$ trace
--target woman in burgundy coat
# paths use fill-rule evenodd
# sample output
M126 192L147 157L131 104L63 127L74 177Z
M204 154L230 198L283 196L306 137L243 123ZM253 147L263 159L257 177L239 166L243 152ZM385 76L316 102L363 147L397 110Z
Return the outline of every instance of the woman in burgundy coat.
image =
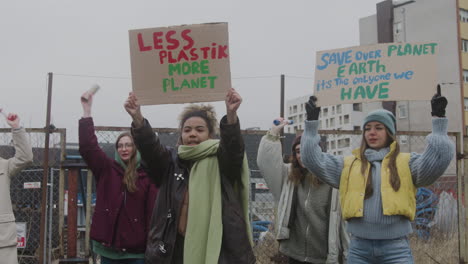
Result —
M124 133L119 136L115 144L115 158L109 158L99 146L95 133L91 112L93 95L88 92L82 96L90 98L81 102L83 109L83 116L79 121L79 150L81 155L94 175L96 182L96 191L97 197L95 210L93 215L90 235L93 243L93 251L101 256L101 264L108 264L117 263L124 264L138 264L143 263L149 225L158 189L151 183L147 174L140 164L140 156L134 144L132 136L128 133Z

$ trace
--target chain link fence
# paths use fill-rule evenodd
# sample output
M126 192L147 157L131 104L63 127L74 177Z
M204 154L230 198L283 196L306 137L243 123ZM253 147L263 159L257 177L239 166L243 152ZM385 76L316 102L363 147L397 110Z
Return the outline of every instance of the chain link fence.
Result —
M34 159L32 164L15 176L11 178L10 190L12 205L18 228L18 260L20 264L34 264L38 263L39 253L41 222L41 215L42 181L44 173L44 161L45 129L27 129L29 139L33 148ZM49 186L47 186L47 205L45 233L45 252L44 257L48 256L49 262L58 257L61 246L61 241L59 229L59 185L60 165L62 158L63 149L65 137L65 130L57 129L50 132L49 159ZM0 157L7 159L13 157L15 153L12 138L11 129L0 129Z
M444 263L459 263L459 211L464 217L464 206L457 203L461 190L457 182L457 166L455 158L442 178L432 185L418 190L416 219L413 224L414 231L410 238L416 263L423 263L433 261ZM38 263L41 207L41 189L35 187L42 181L45 134L42 129L32 129L28 132L35 156L33 164L14 177L11 184L11 195L16 220L25 230L25 243L18 249L19 263ZM267 131L248 130L243 133L251 175L250 212L254 230L255 242L254 251L259 263L287 263L287 258L278 251L279 246L275 238L276 204L256 164L257 151L261 138ZM49 158L49 182L48 205L47 218L46 247L48 259L54 260L64 255L66 248L66 236L62 241L65 219L63 210L63 193L66 188L66 171L61 170L60 165L65 153L65 130L56 130L51 136ZM326 142L327 152L338 155L349 155L352 149L358 148L362 137L359 131L321 131L321 136ZM426 146L425 137L428 133L418 132L398 132L398 139L402 152L422 152ZM114 156L114 143L119 134L128 130L128 128L114 127L96 127L96 134L101 147L110 157ZM9 129L0 129L0 157L7 158L12 157L15 153L11 143L11 134ZM179 136L176 129L155 129L164 145L175 146ZM92 215L94 204L93 199L88 209L83 205L78 213L78 228L86 228L86 218ZM78 257L90 256L89 243L85 235L78 235ZM286 133L283 142L283 153L286 161L291 152L291 145L295 135ZM94 182L86 187L81 184L78 191L82 196L93 197L95 191ZM83 183L90 176L84 169L81 174ZM91 255L92 263L100 263L99 257ZM76 145L67 151L68 153L77 154ZM456 142L455 134L450 134L451 139Z

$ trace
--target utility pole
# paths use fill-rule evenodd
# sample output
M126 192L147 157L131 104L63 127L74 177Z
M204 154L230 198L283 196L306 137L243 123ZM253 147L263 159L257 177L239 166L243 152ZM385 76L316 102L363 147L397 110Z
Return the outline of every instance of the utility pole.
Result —
M46 223L46 213L47 193L48 185L49 163L49 150L50 128L51 102L52 95L52 91L53 73L49 71L48 76L48 86L47 109L46 117L45 136L44 156L43 169L43 176L41 188L42 188L41 203L41 213L40 234L39 257L39 263L45 263L46 257L45 237L46 233L45 231Z
M284 114L284 102L285 84L285 75L283 74L281 74L281 83L280 100L280 117L285 117ZM283 144L284 128L282 128L280 134L280 140L283 150Z

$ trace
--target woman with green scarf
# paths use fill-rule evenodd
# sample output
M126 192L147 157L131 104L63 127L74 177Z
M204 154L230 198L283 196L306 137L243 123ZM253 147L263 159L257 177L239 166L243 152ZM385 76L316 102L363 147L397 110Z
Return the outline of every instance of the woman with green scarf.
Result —
M131 92L125 104L125 108L132 118L132 133L135 143L150 171L151 178L160 189L152 219L145 257L146 263L171 264L208 264L227 263L246 264L255 263L252 247L252 238L248 215L248 196L249 170L243 144L237 112L242 100L239 94L232 88L228 92L225 100L227 115L222 118L220 124L220 139L215 139L217 122L213 107L209 106L189 105L180 116L180 135L178 148L163 146L147 120L143 118L136 96Z
M86 92L82 98L86 95L87 100L82 99L83 116L79 121L79 151L94 176L96 183L96 205L92 220L90 237L93 243L93 251L101 257L101 264L143 264L150 219L152 214L158 189L151 182L146 172L140 165L140 156L136 148L130 133L122 133L115 142L115 157L111 159L100 147L95 132L91 111L93 95Z

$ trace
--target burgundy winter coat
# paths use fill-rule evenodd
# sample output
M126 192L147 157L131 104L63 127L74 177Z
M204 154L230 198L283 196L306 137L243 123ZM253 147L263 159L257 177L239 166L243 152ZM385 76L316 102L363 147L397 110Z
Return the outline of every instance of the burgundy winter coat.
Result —
M91 117L83 118L79 120L79 151L81 155L94 175L96 182L96 192L97 196L96 205L92 221L90 237L94 240L114 249L134 253L145 253L146 241L150 220L158 190L151 182L146 172L141 167L137 169L138 177L136 184L138 190L132 193L127 191L122 181L124 173L123 167L113 159L108 157L99 146L95 134L93 121Z

